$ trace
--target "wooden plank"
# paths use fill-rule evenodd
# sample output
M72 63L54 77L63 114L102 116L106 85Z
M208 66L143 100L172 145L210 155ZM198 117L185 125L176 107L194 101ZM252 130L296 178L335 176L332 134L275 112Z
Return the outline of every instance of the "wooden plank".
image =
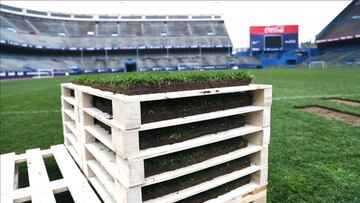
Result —
M96 143L90 143L85 145L86 148L100 164L103 168L104 167L107 172L113 177L117 179L120 179L120 176L119 171L116 166L116 160L115 153L107 148L106 146L98 142L94 142Z
M224 202L229 203L236 203L241 202L241 198L245 195L254 191L260 186L256 184L251 182L251 183L245 185L235 189L231 191L216 198L206 201L206 203L220 203Z
M106 130L102 128L98 125L92 125L90 126L85 126L85 130L101 142L106 146L113 151L115 151L116 150L114 146L113 147L112 139L112 135Z
M66 127L70 130L73 135L77 135L78 133L76 129L76 126L75 121L65 121L64 123Z
M214 166L225 163L250 154L260 151L262 148L262 146L261 146L250 144L245 148L241 149L222 155L212 158L202 162L185 167L181 168L171 171L152 176L149 177L145 179L145 184L143 185L149 185L154 184L165 181L185 175L205 169Z
M14 199L14 202L23 202L31 200L31 187L25 187L27 188L23 188L15 190L13 195ZM58 179L60 180L55 180L50 182L50 187L51 189L54 193L55 194L67 191L68 190L67 188L66 181L63 179Z
M233 172L229 174L223 175L206 182L201 183L197 185L187 188L177 192L166 195L161 197L146 201L143 203L168 202L175 202L205 191L216 187L229 182L253 173L260 170L260 167L253 165L241 170Z
M150 123L144 124L141 125L140 130L147 130L166 127L178 125L207 120L213 119L242 114L253 112L262 111L264 107L256 106L247 106L245 107L241 107L230 109L213 112L200 114L186 117L167 120Z
M61 98L69 104L75 106L76 106L76 102L75 97L71 96L61 96Z
M237 200L241 200L241 201L241 203L251 203L249 202L256 203L266 203L266 200L267 190L265 189L258 192L254 192L246 195L240 199L232 200L232 201L228 203L231 203L240 202L240 201Z
M78 154L79 154L80 147L78 142L77 141L76 137L71 133L66 133L65 135L66 137L70 142L74 149L77 155Z
M26 153L22 153L24 154L16 155L15 156L15 160L16 164L23 163L21 162L26 162L27 158ZM49 149L44 149L46 150L41 150L42 157L45 158L52 157L52 151Z
M163 155L192 148L221 141L245 135L252 133L261 131L262 129L261 127L250 125L245 125L245 126L217 133L206 135L179 143L146 149L140 151L139 155L134 156L128 158L135 159L146 159Z
M117 100L113 100L112 104L113 116L115 121L119 124L121 129L123 130L127 130L136 129L140 127L141 123L141 111L140 102L124 102Z
M120 129L121 129L120 125L114 120L110 118L112 117L108 114L94 107L89 107L85 108L82 108L85 113L86 113L107 125L113 127Z
M91 202L101 202L90 186L87 181L74 162L73 162L64 145L57 145L51 147L52 151L53 151L54 157L63 176L67 183L68 188L75 202L84 202L82 203Z
M95 160L89 160L91 161L87 161L87 163L89 167L95 175L95 176L100 183L107 192L108 194L112 195L117 191L113 190L115 189L115 181L113 177L107 173L105 169Z
M74 121L76 121L76 117L75 112L73 109L66 109L62 108L62 111Z
M15 153L7 153L9 154L4 154L0 156L0 162L1 160L0 169L0 174L1 182L0 180L1 185L0 190L1 197L0 199L2 203L11 203L13 202L13 198L15 169Z
M116 203L112 196L111 195L104 187L100 182L97 177L91 177L93 178L89 178L89 181L101 198L104 203Z
M26 150L29 181L31 192L31 198L32 202L42 202L47 203L56 202L53 192L50 187L50 183L46 169L41 152L39 148L36 149Z
M79 166L81 164L79 155L76 153L76 151L73 146L67 145L66 147L71 156L76 162Z

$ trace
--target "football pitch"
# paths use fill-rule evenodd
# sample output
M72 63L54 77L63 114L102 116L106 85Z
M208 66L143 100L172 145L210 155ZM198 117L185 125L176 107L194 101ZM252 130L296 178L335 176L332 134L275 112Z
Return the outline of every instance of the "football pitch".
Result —
M300 68L296 69L280 69L250 70L249 72L255 75L254 83L269 84L273 85L273 100L271 120L271 136L269 156L269 183L268 202L360 202L360 127L342 121L330 120L324 117L313 115L295 107L295 106L318 105L360 116L360 107L337 103L324 99L334 97L360 101L360 68L338 68L316 69ZM28 149L39 147L43 150L55 144L63 143L62 127L61 120L60 84L69 81L72 77L61 77L50 79L1 81L0 86L0 153L16 152L21 153Z

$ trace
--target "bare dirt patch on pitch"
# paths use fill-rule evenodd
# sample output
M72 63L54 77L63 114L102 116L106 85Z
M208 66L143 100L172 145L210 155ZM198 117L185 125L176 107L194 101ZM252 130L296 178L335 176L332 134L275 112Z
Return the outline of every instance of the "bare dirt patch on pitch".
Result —
M360 116L353 114L343 112L333 109L331 109L324 107L314 105L312 106L307 106L297 107L295 108L300 108L307 112L315 115L322 116L328 118L332 120L337 120L344 121L357 126L360 126Z
M360 101L351 100L338 98L327 98L327 100L333 102L337 103L342 104L353 106L360 106Z

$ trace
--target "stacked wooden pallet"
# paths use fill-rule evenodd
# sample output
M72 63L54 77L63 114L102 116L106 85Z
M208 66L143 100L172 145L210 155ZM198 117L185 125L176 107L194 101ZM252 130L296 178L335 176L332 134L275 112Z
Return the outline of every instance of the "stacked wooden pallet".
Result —
M266 191L268 167L268 146L270 138L270 112L272 97L272 87L268 85L253 85L184 91L130 96L103 91L89 87L67 83L62 85L62 104L65 144L91 183L105 202L127 202L131 203L146 202L174 202L182 200L186 202L192 197L216 190L221 191L219 196L206 200L210 202L226 202L231 201L242 202L266 202ZM144 108L147 102L160 102L194 97L199 98L214 95L223 95L242 92L252 93L252 104L223 110L219 110L176 118L146 122L142 121ZM211 120L231 117L238 115L245 115L246 121L245 125L224 131L207 134L173 143L145 148L141 146L143 132L166 129L188 124L205 123ZM147 161L157 159L192 150L211 145L215 146L224 141L243 137L248 143L246 147L213 157L185 166L156 174L147 175ZM217 169L225 164L238 160L244 156L251 162L247 166L207 180L177 191L155 197L151 195L146 197L145 194L159 186L180 184L185 179L193 175ZM239 180L244 177L248 177L250 181L240 187L225 192L221 187ZM112 112L106 112L94 105L94 100L105 99Z
M64 145L56 145L46 150L34 149L28 150L23 154L17 155L13 153L4 154L0 156L1 166L1 189L0 202L4 203L23 202L44 202L49 203L57 201L56 194L69 191L73 202L95 202L93 203L101 202L69 154ZM54 180L50 180L48 173L52 173L55 171L48 171L44 159L48 158L53 156L62 175L62 178ZM21 182L26 182L27 177L19 175L18 164L25 163L28 165L25 169L28 176L29 186L25 187L21 187L19 186ZM64 201L64 199L60 199L59 201Z

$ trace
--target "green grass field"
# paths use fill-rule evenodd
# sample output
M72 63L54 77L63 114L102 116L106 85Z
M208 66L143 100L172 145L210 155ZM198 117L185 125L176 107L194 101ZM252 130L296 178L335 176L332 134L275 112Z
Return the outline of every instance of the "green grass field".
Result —
M360 128L340 121L330 120L307 113L292 107L300 105L316 104L354 113L360 115L360 108L330 102L321 98L334 96L360 101L360 68L333 68L329 69L279 69L257 70L249 71L256 76L254 83L273 84L272 130L269 159L269 183L268 202L360 202ZM19 153L31 148L40 148L45 149L54 144L58 144L63 142L60 108L60 83L70 81L69 77L63 78L33 80L1 81L0 146L0 154L15 151Z

